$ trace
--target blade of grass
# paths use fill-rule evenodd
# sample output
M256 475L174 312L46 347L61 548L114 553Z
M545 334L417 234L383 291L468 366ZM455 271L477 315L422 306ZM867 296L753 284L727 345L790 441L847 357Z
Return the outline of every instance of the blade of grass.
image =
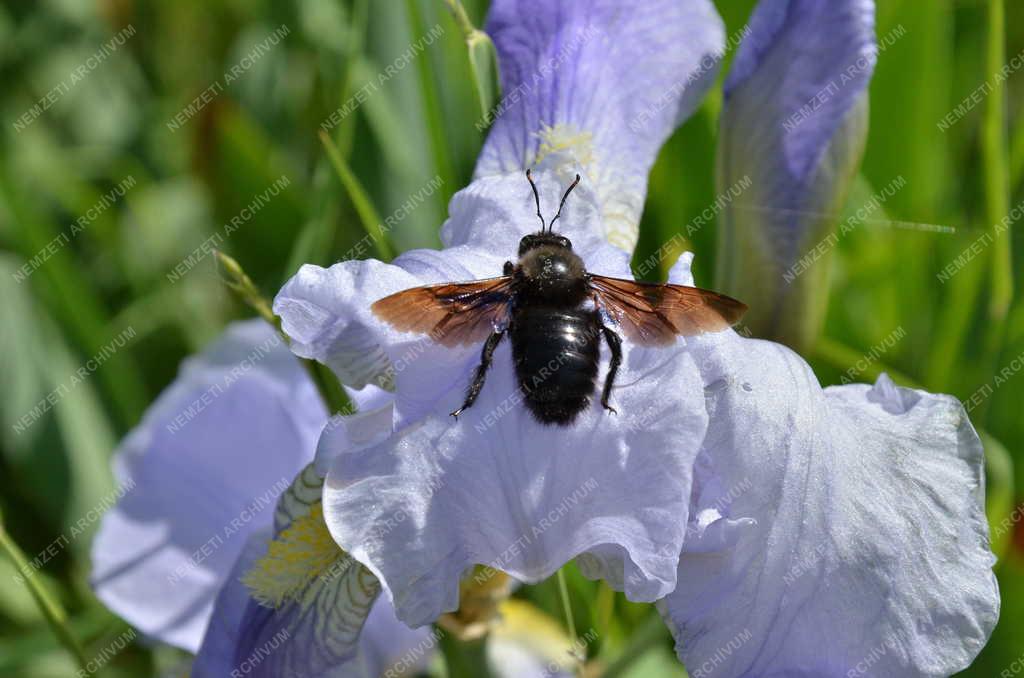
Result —
M394 256L394 250L383 227L383 223L378 214L367 192L350 168L331 138L327 133L321 130L319 135L333 166L355 209L366 232L373 241L382 261L390 261Z
M288 279L304 264L326 265L332 260L331 251L335 236L335 228L337 220L336 202L331 189L329 159L322 158L317 164L313 178L313 193L317 206L301 230L290 252L284 272L284 280Z
M280 318L273 313L271 303L261 293L236 260L220 251L215 251L214 255L225 283L238 299L251 308L262 318L272 326L286 343L290 343L290 338L283 331ZM351 414L355 412L355 407L333 373L325 366L315 361L297 357L318 390L329 412L333 414Z
M823 336L818 339L813 351L814 357L844 372L848 370L864 358L864 353L860 351L844 345L839 341ZM887 374L899 385L911 388L923 389L923 387L910 377L876 359L869 364L857 374L858 381L874 382L883 372Z
M993 225L998 223L1010 212L1009 185L1006 130L1006 109L1004 79L995 78L986 102L982 126L982 152L985 182L984 187L987 223ZM993 244L992 285L989 308L990 319L995 324L1002 324L1011 303L1013 292L1013 278L1010 228L995 231ZM1005 61L1005 11L1004 0L988 0L988 29L986 70L990 75L999 72Z
M355 66L362 56L366 34L368 14L368 5L367 0L354 0L349 28L350 39L347 46L340 90L339 106L345 106L353 92L354 72ZM349 157L351 153L356 122L358 118L354 115L347 115L337 127L336 138L337 144L343 157Z
M111 322L93 288L82 274L69 250L65 247L52 252L25 282L31 280L34 289L41 293L54 316L74 336L78 349L89 357L96 355L114 338L110 330ZM118 351L105 362L98 375L111 400L118 423L124 428L134 425L141 415L146 398L146 390L139 370L127 351ZM18 191L7 174L0 176L0 197L8 206L19 237L22 255L28 260L49 249L60 235L54 232L48 220L23 197L27 194Z
M1006 320L1013 298L1013 279L1010 223L1000 230L999 226L1010 212L1009 162L1007 154L1005 79L996 77L986 102L982 124L981 148L984 182L983 186L986 220L993 230L991 276L991 292L989 296L988 316L984 331L982 347L983 361L990 366L988 374L995 372L1006 338ZM986 71L996 74L1005 64L1005 11L1004 0L988 0L988 30L986 56ZM976 425L984 425L991 405L992 397L984 400L973 414Z
M1008 228L1000 233L996 228L1009 212L1009 183L1006 151L1005 112L1005 92L1002 78L995 77L1002 69L1004 61L1005 8L1002 0L988 0L986 53L984 72L989 89L981 124L980 149L983 167L984 229L991 229L992 241L989 251L958 272L948 298L943 303L936 337L927 360L926 383L935 390L947 390L952 387L951 378L964 344L985 278L986 269L990 271L991 292L988 296L987 318L988 324L984 332L983 347L987 362L996 361L1003 338L1004 321L1012 300L1013 286L1011 235ZM975 417L981 420L984 412L978 412Z
M445 137L443 114L437 93L436 81L432 75L428 52L415 60L429 139L436 172L444 182L441 188L443 204L447 205L456 184L453 167ZM427 30L417 0L406 0L406 6L411 34L415 40L426 34Z
M22 580L34 599L47 623L59 641L74 658L86 675L91 673L88 669L88 661L83 649L70 629L67 614L56 599L34 578L34 570L24 553L8 534L0 515L0 550L2 550L22 576Z
M1009 547L1014 532L1012 528L1015 522L1013 514L1015 509L1014 496L1014 466L1013 459L1002 443L983 431L979 431L985 451L986 473L985 499L986 503L986 514L989 519L991 547L1000 564L1004 561L1003 556Z
M4 637L0 642L0 675L23 675L18 670L24 670L24 665L55 651L59 644L48 627L35 625L18 636ZM93 638L118 621L102 607L90 607L76 617L69 618L68 624L75 637Z
M418 166L416 131L405 122L398 113L402 108L389 90L382 88L364 102L367 111L365 121L390 173L415 184L424 171ZM356 84L370 83L381 70L368 59L362 58L355 66Z

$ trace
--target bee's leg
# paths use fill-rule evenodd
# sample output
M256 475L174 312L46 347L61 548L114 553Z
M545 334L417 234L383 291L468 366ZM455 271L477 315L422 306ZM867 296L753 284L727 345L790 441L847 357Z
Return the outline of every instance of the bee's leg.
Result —
M503 268L503 275L511 275L514 271L514 264L510 261L506 261Z
M492 361L493 353L504 335L505 330L493 332L488 338L483 346L480 363L475 372L467 392L466 398L462 406L449 414L457 418L459 414L473 405L483 387L487 371Z
M611 351L611 357L607 374L602 394L601 403L603 407L613 413L617 414L616 408L611 407L608 402L617 372L622 360L621 339L614 331L602 325L601 330Z

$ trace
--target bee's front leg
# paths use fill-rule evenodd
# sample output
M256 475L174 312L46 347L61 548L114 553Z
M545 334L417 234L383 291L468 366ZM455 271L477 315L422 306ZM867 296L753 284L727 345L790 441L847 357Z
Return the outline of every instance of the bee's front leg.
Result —
M618 413L609 403L611 393L616 375L622 360L621 338L614 331L609 328L602 325L600 328L611 351L611 357L607 374L602 394L601 403L604 408L614 414Z
M461 407L449 414L455 418L474 403L483 387L487 371L492 361L494 351L504 335L505 330L493 332L488 338L484 344L481 356L481 361L474 374L473 379L468 389L465 401Z

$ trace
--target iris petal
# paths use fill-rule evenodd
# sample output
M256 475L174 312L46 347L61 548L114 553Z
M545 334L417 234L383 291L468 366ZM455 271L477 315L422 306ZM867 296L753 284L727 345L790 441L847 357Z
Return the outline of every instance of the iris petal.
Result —
M704 341L702 364L711 419L696 473L692 515L721 514L722 518L704 525L691 522L691 530L704 536L680 558L677 589L659 605L676 639L678 653L693 676L947 676L967 666L986 641L998 617L999 599L983 506L983 457L980 442L961 405L951 397L898 388L884 375L874 386L852 385L821 389L807 364L781 345L723 334ZM703 543L714 529L721 533L710 549Z
M319 396L302 368L275 332L262 319L234 324L210 347L184 363L177 381L160 396L118 451L114 465L126 494L104 517L93 547L93 583L100 600L147 635L196 653L202 645L202 659L193 675L229 675L244 663L249 670L263 660L264 650L277 649L283 639L265 638L254 627L287 631L303 639L291 645L297 649L307 641L295 616L254 613L272 610L253 604L252 619L242 616L252 598L240 579L264 552L272 524L283 531L310 502L290 487L297 472L312 459L317 439L327 418ZM396 621L390 607L382 601L369 616L391 618L377 634L375 621L360 638L356 658L345 663L347 672L375 667L403 651L405 641L424 639ZM334 427L358 441L391 431L391 417L383 419L376 413L390 407L391 395L371 387L348 394L362 411ZM314 579L349 583L344 568L333 563L327 574ZM322 485L322 480L307 466L302 487ZM328 535L320 517L319 529L332 554L341 553ZM374 577L350 560L360 582L375 582ZM322 618L334 619L345 610L328 610ZM297 561L295 571L302 576L310 567ZM314 600L313 586L301 588Z
M100 600L144 633L191 651L197 650L211 612L212 600L250 534L271 524L275 502L299 469L309 460L327 415L313 386L281 340L262 320L233 324L223 337L203 353L185 362L175 383L157 399L136 429L124 440L115 457L115 471L123 488L131 488L103 519L92 549L94 587Z
M398 658L408 647L427 640L427 630L414 631L395 621L386 601L375 604L381 589L375 576L335 546L323 525L321 505L322 481L310 465L298 476L277 506L273 542L268 533L255 536L239 559L218 598L210 628L193 667L194 678L213 678L238 673L258 678L296 675L338 678L350 676L379 676L390 661ZM382 608L374 625L364 629L375 608ZM372 635L386 629L385 638Z
M704 0L648 0L642 3L623 3L613 0L578 2L571 0L496 0L492 4L486 28L499 52L503 98L494 112L498 115L478 160L476 178L525 169L556 153L583 166L584 175L597 192L605 233L612 243L627 251L633 250L646 189L647 176L662 143L681 122L691 114L715 79L724 41L723 25L711 2Z
M759 335L802 347L816 335L822 319L828 270L826 253L834 243L828 241L860 163L867 131L867 89L876 60L873 0L782 0L757 4L727 80L718 149L718 190L735 198L726 203L721 218L718 279L723 291L743 300L751 307L745 322Z
M595 403L569 428L541 426L526 412L514 378L508 345L498 348L488 381L476 404L455 421L444 415L434 417L378 446L337 452L324 493L325 516L335 540L381 579L393 600L399 618L415 627L457 608L459 578L472 564L486 564L528 583L542 580L573 558L586 552L585 572L611 580L632 599L652 601L673 590L675 568L686 528L675 517L686 513L693 460L704 427L702 395L695 365L684 351L664 351L661 364L627 362L614 397L615 406L628 416L612 416Z

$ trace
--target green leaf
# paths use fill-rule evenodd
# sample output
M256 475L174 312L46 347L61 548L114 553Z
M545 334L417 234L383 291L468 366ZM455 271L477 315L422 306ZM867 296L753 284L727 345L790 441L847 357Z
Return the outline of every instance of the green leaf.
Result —
M455 175L447 142L447 134L445 126L445 118L438 95L437 84L432 71L428 53L424 53L414 60L419 80L420 91L436 173L443 179L441 193L443 197L446 205L456 187ZM420 40L428 31L418 5L418 0L406 0L406 10L411 31L415 39Z
M22 253L29 265L40 252L53 252L23 278L20 285L30 285L54 311L55 318L74 335L77 345L86 360L98 354L113 338L109 317L93 287L83 274L66 245L50 249L62 234L55 230L51 221L41 214L38 206L19 190L10 176L5 173L0 176L0 196L15 223ZM122 350L105 362L97 375L111 398L120 422L125 427L135 424L141 414L146 392L138 369L128 350ZM14 271L8 273L9 279L14 277Z
M394 256L394 251L379 215L363 185L352 171L327 132L321 131L320 138L327 152L329 158L359 217L364 229L373 241L383 261L390 261Z
M0 325L7 329L0 337L0 352L24 357L10 368L15 380L27 382L28 399L9 391L3 403L4 435L11 450L28 450L30 441L41 434L49 417L55 418L63 445L64 459L70 470L71 493L60 501L69 527L85 516L110 494L113 484L109 467L109 454L117 439L88 375L77 380L80 364L65 343L56 325L30 296L26 287L15 285L3 285L0 297ZM40 471L39 480L44 482L53 475L40 466L40 460L24 458L18 466L33 472ZM83 551L88 548L88 536L95 528L95 520L89 520L84 533L69 541L76 550ZM15 259L0 256L0 280L11 276L16 268Z
M1015 524L1022 517L1015 512L1014 499L1014 465L1013 460L1006 448L996 439L984 431L979 431L985 452L986 490L986 512L990 527L990 534L992 551L1001 560L1012 540Z

